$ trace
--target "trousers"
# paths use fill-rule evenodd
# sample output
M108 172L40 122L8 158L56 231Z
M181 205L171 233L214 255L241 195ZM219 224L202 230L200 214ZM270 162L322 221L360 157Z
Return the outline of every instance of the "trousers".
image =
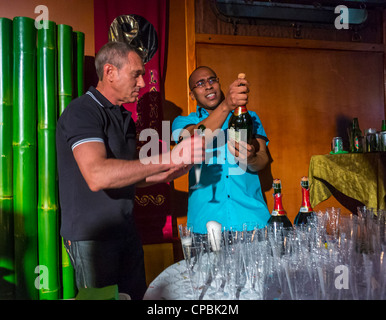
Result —
M126 239L118 240L100 240L74 241L63 239L73 267L75 271L76 283L78 289L83 288L99 288L112 285L118 285L118 292L129 294L132 300L141 300L143 297L147 288L146 281L144 263L144 255L141 242L138 237L127 237Z

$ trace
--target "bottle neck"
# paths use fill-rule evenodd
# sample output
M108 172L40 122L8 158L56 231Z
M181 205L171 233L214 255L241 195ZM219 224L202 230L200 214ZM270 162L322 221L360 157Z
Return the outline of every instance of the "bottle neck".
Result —
M247 113L248 111L246 107L247 106L239 106L235 108L234 113L235 116L239 116L239 115Z
M282 197L281 193L275 193L274 196L274 208L272 214L272 215L276 216L281 215L286 215L286 212L283 207L282 202Z
M302 202L300 210L302 212L312 212L313 210L311 206L309 194L309 189L305 188L302 188Z

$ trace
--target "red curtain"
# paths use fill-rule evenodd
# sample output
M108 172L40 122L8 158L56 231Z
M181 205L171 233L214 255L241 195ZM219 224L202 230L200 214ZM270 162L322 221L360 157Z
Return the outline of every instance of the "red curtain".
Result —
M168 0L94 0L94 15L95 47L96 53L108 40L108 34L111 23L120 15L137 15L146 19L154 28L157 34L158 48L152 58L145 65L146 73L144 77L146 87L141 90L137 103L124 105L124 107L132 112L132 117L136 124L138 137L141 130L148 128L155 129L162 138L161 125L163 118L163 92L165 52ZM160 184L152 187L137 188L135 206L135 214L138 228L141 234L143 243L156 243L168 241L172 238L172 222L170 214L170 186L166 184ZM138 149L147 142L138 143Z

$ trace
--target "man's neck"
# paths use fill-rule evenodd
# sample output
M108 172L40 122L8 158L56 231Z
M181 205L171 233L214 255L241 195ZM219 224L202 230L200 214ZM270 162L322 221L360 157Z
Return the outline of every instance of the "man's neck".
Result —
M104 84L102 81L99 81L96 87L97 90L107 99L114 105L121 105L114 96L114 95L111 88L105 85Z

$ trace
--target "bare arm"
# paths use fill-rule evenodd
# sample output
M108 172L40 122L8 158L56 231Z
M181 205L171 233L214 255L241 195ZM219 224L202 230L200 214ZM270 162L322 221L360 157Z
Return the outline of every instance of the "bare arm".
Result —
M249 84L247 80L243 79L236 79L230 86L224 100L219 104L217 108L210 112L209 116L198 124L189 126L185 128L192 136L194 134L194 130L198 128L201 124L205 126L206 129L210 129L209 132L213 132L217 129L221 128L228 116L230 112L238 106L247 104L248 100Z
M167 154L167 158L160 155L148 158L146 164L140 160L131 160L111 159L107 158L106 150L104 144L99 142L90 142L79 145L73 150L74 157L85 180L91 191L98 191L103 189L118 188L138 183L142 185L146 182L150 184L158 183L168 181L186 173L190 164L201 161L204 153L203 141L199 137L186 140ZM166 163L162 163L162 159L170 159Z

